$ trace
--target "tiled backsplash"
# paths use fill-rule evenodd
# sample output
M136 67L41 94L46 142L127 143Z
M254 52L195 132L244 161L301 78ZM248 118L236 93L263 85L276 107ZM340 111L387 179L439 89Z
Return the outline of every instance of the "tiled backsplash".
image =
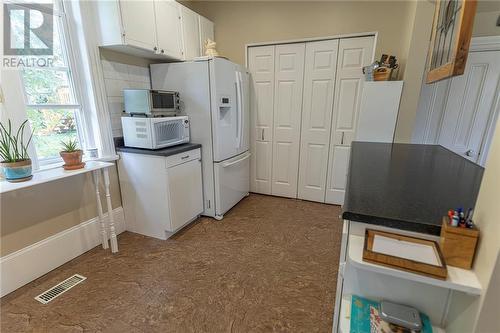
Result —
M123 136L120 117L124 109L123 94L123 89L129 88L150 89L150 79L149 68L108 61L106 60L101 60L102 64L105 83L106 94L113 132L113 137L118 137Z

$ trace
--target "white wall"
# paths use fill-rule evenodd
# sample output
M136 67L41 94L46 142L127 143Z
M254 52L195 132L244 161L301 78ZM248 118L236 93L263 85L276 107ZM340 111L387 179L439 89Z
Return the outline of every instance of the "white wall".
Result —
M498 267L499 263L498 258L500 247L500 226L498 212L500 193L500 131L499 124L497 120L497 127L493 139L475 209L474 220L480 230L480 237L473 269L482 285L483 291L482 295L478 297L471 297L464 294L454 296L449 317L450 321L446 331L453 332L462 332L466 333L473 332L482 333L498 331L499 327L494 325L499 321L498 306L492 311L492 302L498 305L499 293L499 280ZM495 326L495 330L491 330Z
M130 88L147 89L151 89L149 69L145 67L104 60L102 60L102 65L109 111L110 115L113 134L113 137L117 137L122 136L121 116L124 109L123 94L123 89Z

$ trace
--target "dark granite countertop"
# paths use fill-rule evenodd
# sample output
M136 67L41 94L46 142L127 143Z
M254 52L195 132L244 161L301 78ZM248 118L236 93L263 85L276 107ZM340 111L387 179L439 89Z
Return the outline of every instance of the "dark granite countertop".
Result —
M151 155L160 156L169 156L181 153L202 147L201 144L191 143L187 143L179 145L169 147L155 150L136 148L128 147L124 146L123 138L115 138L114 140L115 144L115 148L117 152L123 152L130 153Z
M395 144L387 143L353 142L352 147L346 193L342 217L349 220L436 235L440 234L442 219L449 209L460 207L467 209L475 205L484 169L462 157L438 145Z

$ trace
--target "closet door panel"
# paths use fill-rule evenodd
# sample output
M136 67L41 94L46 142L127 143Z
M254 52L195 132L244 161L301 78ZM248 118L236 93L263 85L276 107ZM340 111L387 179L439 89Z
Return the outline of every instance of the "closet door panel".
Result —
M334 110L334 116L332 124L332 128L334 133L334 140L335 144L350 145L355 136L362 86L364 79L362 72L362 67L369 65L372 61L373 57L373 47L374 37L355 38L341 39L339 45L339 54L338 58Z
M277 45L275 48L275 81L274 104L274 123L272 181L272 186L271 193L275 195L296 198L297 194L301 121L304 63L305 44L299 43L295 44Z
M333 149L330 172L332 172L332 176L328 180L328 185L327 183L328 190L326 200L326 202L331 203L340 204L344 201L348 170L350 155L350 146L335 146Z
M374 37L370 37L348 38L340 40L338 56L332 124L329 159L328 166L327 186L325 198L325 202L336 204L343 204L349 159L350 146L355 137L360 105L363 80L362 67L369 65L373 60Z
M325 196L331 126L338 48L338 40L329 40L327 41L311 42L306 44L302 121L300 155L299 176L298 197L302 199L324 202Z
M264 194L271 194L271 184L273 147L273 119L274 97L274 65L275 59L274 52L275 46L263 46L259 47L251 47L248 51L248 60L249 70L251 74L250 97L251 111L250 115L251 119L251 142L250 146L251 154L251 191Z
M255 146L254 151L252 155L253 159L253 177L254 187L253 191L259 193L270 194L270 189L271 169L270 167L272 159L272 142L259 141L255 141Z

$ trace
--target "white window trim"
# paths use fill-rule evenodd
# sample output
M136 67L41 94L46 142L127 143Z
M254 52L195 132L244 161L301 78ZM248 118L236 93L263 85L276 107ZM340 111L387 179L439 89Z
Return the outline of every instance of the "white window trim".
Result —
M68 36L66 40L74 54L69 54L68 60L73 66L72 72L74 81L76 85L75 90L82 110L81 114L83 119L77 120L77 124L84 124L86 130L82 131L88 148L97 148L99 156L91 159L84 155L84 160L114 161L119 158L115 151L110 118L105 91L103 73L98 44L98 32L93 18L94 10L92 1L54 0L64 7L64 18L63 22L66 26ZM27 117L27 107L31 107L25 102L24 86L22 82L22 76L19 69L11 68L1 68L2 77L9 85L3 84L4 100L0 105L1 109L0 116L2 122L11 119L14 126L19 126ZM33 166L34 172L60 166L61 162L48 165L39 166L33 141L28 148L29 155L33 160ZM78 61L73 57L78 54Z
M78 1L64 0L65 11L69 28L69 32L71 36L72 48L76 49L81 56L81 61L78 62L77 75L81 78L85 78L86 84L82 92L83 98L81 102L84 109L94 111L82 113L86 116L87 123L92 124L95 135L90 139L95 139L94 146L99 149L100 158L105 160L109 159L113 160L116 156L112 131L111 123L105 91L103 71L100 56L98 38L97 23L94 18L95 16L94 7L95 5L93 1Z
M85 110L82 101L83 100L80 86L86 82L79 79L76 68L76 59L73 51L67 19L64 10L63 3L59 0L54 0L54 9L52 15L59 20L56 24L58 24L60 43L64 58L67 63L67 67L62 67L40 68L43 70L66 71L68 76L70 87L75 100L78 104L30 104L27 98L26 86L23 75L21 74L22 68L19 72L23 95L24 106L23 119L28 119L27 108L44 109L75 109L75 118L78 140L83 149L89 148L89 142L87 142L87 137L94 137L88 133L92 130L86 123L84 114ZM35 170L51 168L53 166L57 167L63 164L61 156L56 157L40 159L34 146L34 142L31 143L30 156ZM22 2L16 2L15 4L22 7Z

